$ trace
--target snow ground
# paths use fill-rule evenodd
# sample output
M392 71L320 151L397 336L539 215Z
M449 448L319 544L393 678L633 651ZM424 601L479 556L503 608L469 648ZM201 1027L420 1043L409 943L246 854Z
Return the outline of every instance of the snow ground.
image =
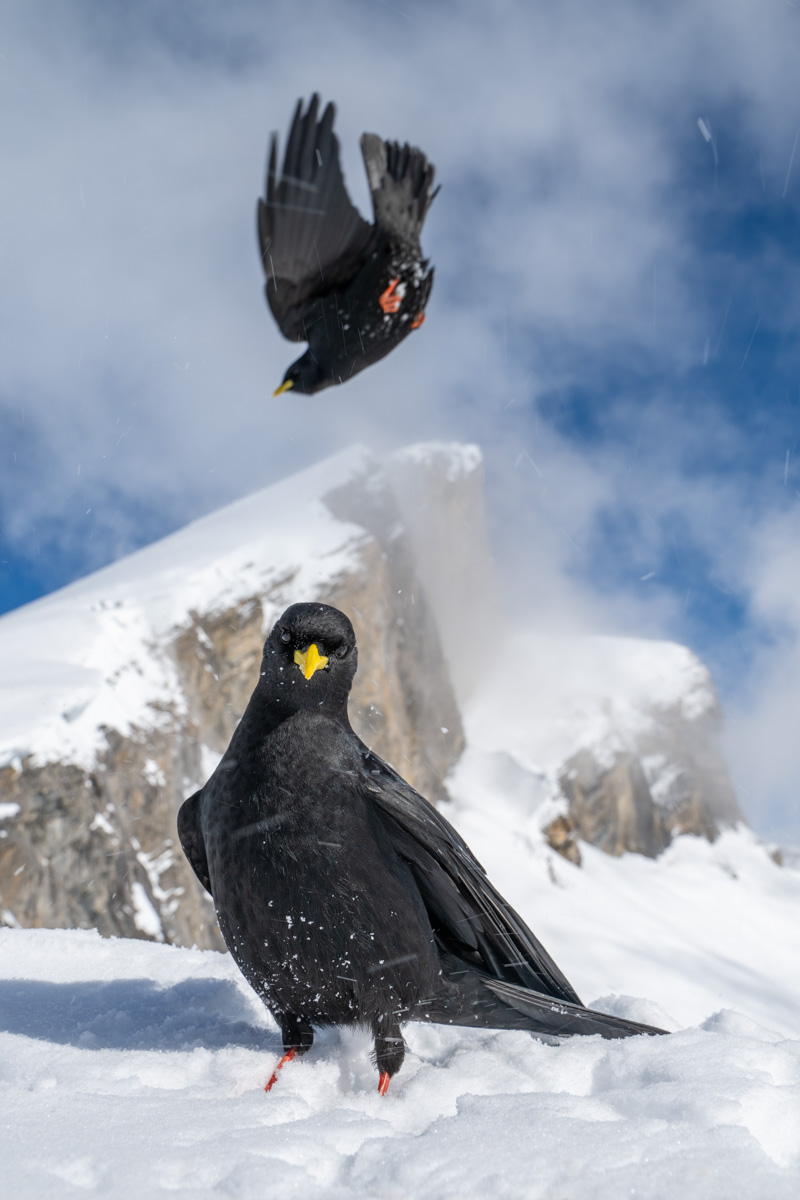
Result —
M107 940L85 931L0 930L0 1080L5 1194L18 1198L95 1194L119 1197L526 1197L559 1200L639 1196L707 1200L736 1196L795 1198L800 1190L800 954L800 873L778 868L748 831L731 832L714 845L683 837L656 863L631 855L616 861L586 847L582 869L555 857L515 822L490 821L472 799L454 805L451 812L509 898L519 905L587 1001L604 994L600 1007L676 1029L669 1037L607 1042L595 1037L548 1045L525 1034L408 1025L406 1062L385 1099L378 1097L368 1035L322 1031L308 1057L287 1067L272 1094L262 1090L281 1050L278 1030L226 955L137 941Z

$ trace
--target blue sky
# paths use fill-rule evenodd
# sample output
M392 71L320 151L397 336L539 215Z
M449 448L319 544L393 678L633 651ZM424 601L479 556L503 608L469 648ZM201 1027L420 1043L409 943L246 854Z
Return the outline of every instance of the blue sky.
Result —
M19 605L356 439L385 448L431 437L477 440L486 453L490 521L509 607L557 627L669 637L692 646L711 666L728 715L728 751L745 808L759 829L800 840L800 757L795 730L800 708L800 158L799 9L781 0L678 0L668 5L619 0L525 4L377 2L98 4L8 3L0 15L0 245L3 352L0 361L0 612ZM367 212L367 193L356 142L364 128L420 144L435 162L443 188L429 216L424 243L438 270L427 325L386 362L319 399L269 399L295 349L281 340L263 304L253 222L268 132L286 128L296 97L316 90L338 102L337 124L350 194Z

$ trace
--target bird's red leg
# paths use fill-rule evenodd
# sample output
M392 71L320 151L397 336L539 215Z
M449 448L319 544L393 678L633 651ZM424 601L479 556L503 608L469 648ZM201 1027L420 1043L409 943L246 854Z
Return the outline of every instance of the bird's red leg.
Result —
M386 314L394 314L399 310L402 300L402 296L395 294L395 289L399 281L399 277L392 279L389 285L379 297L378 302L382 310Z
M425 313L421 311L417 315L411 323L409 327L411 330L415 330L421 326L425 320Z
M278 1073L281 1069L285 1065L293 1060L297 1052L295 1048L292 1048L283 1055L266 1085L264 1091L269 1092L278 1080Z
M379 1093L381 1096L385 1096L388 1090L390 1079L389 1073L381 1070L379 1080Z

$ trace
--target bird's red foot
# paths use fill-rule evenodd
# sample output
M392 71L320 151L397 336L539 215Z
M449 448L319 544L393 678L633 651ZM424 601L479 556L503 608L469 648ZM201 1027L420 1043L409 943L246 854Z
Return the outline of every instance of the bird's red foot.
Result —
M279 1072L283 1066L292 1061L296 1055L296 1049L292 1048L283 1055L266 1085L264 1091L269 1092L277 1081Z
M395 289L399 281L399 277L392 280L389 285L379 297L378 302L384 314L394 314L399 310L402 300L402 295L395 294Z
M425 320L425 313L421 311L417 315L411 323L410 328L411 330L415 330L423 324Z
M388 1072L382 1071L380 1074L378 1091L381 1096L385 1096L388 1090L390 1080L390 1076Z

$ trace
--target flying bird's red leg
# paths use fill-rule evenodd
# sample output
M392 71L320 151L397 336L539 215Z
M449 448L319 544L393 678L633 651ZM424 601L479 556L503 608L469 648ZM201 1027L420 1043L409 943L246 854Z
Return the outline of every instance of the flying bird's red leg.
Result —
M395 294L395 289L399 281L399 277L393 279L389 285L379 297L378 302L382 310L386 314L394 314L399 310L402 300L402 296Z
M419 328L425 320L425 313L421 311L417 315L411 323L409 328L412 330Z
M388 1090L390 1080L390 1076L388 1072L382 1071L379 1078L379 1093L381 1096L385 1096Z
M264 1089L268 1093L278 1080L278 1073L281 1069L285 1065L293 1060L297 1052L294 1047L283 1055L272 1074Z

